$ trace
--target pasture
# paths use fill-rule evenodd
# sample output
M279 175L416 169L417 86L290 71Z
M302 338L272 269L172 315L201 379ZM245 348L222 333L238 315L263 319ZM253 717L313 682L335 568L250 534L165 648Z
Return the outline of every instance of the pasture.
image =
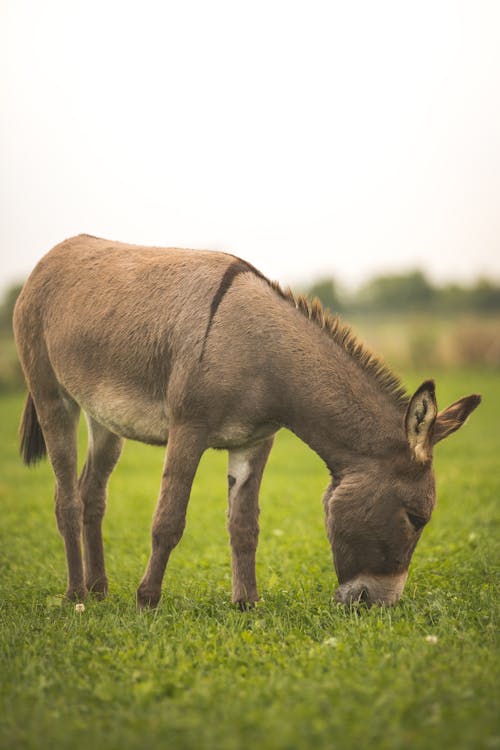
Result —
M149 554L149 529L160 481L164 450L128 442L111 482L104 530L110 591L107 601L87 600L83 614L61 599L66 584L63 546L53 515L53 479L49 463L28 471L19 461L16 432L23 401L19 394L0 397L2 462L0 468L1 546L0 748L104 748L112 750L159 747L230 750L255 746L277 750L371 748L500 749L498 617L499 608L500 426L500 381L497 373L459 371L436 374L438 404L443 407L469 392L483 393L483 403L463 430L436 447L438 507L416 550L401 603L393 609L342 608L332 601L335 582L330 549L324 531L321 498L329 477L320 460L290 433L280 432L262 483L258 572L261 600L254 611L241 613L230 604L230 557L226 529L226 453L210 451L204 456L193 489L185 535L169 562L160 607L154 612L137 612L134 597ZM404 377L408 390L417 387L428 371Z

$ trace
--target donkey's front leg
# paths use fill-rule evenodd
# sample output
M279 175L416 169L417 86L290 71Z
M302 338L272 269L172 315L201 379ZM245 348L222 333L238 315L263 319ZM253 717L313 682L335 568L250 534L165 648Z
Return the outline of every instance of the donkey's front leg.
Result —
M258 518L259 514L258 497L263 471L273 443L273 436L265 441L249 448L229 450L228 476L229 494L228 527L232 552L232 600L242 609L253 606L259 599L256 580L255 560L259 529Z
M185 519L192 483L202 454L206 446L205 435L200 429L185 425L178 425L170 429L167 453L159 497L153 520L152 531L152 550L147 569L137 591L137 603L140 608L156 607L161 595L161 586L166 566L171 552L181 539L185 524Z

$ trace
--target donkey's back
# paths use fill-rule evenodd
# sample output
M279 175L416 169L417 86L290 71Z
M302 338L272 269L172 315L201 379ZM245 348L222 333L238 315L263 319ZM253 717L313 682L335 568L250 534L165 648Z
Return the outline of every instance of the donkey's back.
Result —
M24 287L15 309L14 328L20 356L31 393L62 395L78 404L95 420L121 436L161 444L167 441L166 397L171 377L186 384L191 370L197 366L207 328L210 306L226 270L235 266L250 272L251 266L225 253L142 247L113 242L83 235L68 240L57 246L40 261Z

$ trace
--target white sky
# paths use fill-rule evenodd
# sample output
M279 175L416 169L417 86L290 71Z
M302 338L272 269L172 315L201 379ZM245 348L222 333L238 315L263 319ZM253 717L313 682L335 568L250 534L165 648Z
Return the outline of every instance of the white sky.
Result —
M273 278L292 283L330 272L346 284L356 284L376 272L422 267L436 280L453 279L469 281L481 274L500 279L500 3L496 0L321 2L210 0L116 2L109 0L0 0L0 287L27 274L41 255L64 237L83 232L136 243L224 249L246 258Z

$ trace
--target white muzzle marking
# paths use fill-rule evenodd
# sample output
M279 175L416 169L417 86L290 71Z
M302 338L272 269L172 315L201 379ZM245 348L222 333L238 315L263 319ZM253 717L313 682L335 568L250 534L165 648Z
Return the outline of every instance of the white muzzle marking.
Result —
M394 575L383 575L375 576L367 574L360 574L353 579L339 586L335 595L337 601L347 605L362 601L366 602L368 605L377 604L388 606L392 606L398 602L404 589L407 578L408 572L404 571L403 573Z

